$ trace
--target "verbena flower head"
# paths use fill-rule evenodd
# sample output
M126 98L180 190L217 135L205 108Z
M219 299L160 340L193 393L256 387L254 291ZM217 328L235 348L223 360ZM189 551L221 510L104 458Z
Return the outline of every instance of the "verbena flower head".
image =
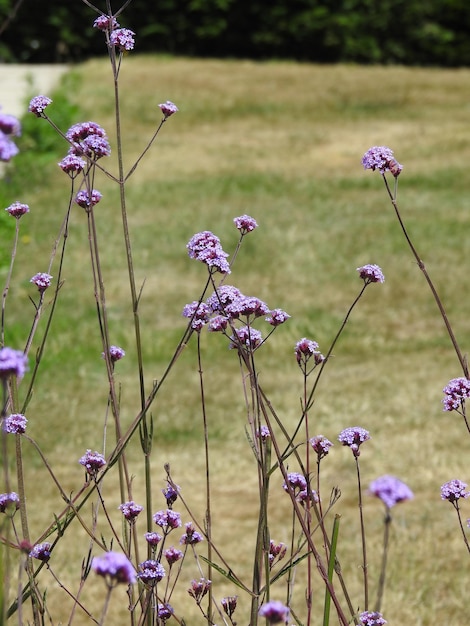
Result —
M96 478L99 470L105 465L106 465L106 461L103 455L97 452L92 452L89 448L85 454L79 459L79 463L84 466L87 472L92 478Z
M108 15L102 14L93 21L93 27L98 29L102 31L110 31L114 30L119 27L119 24L114 16L112 17Z
M315 341L305 338L303 338L297 342L295 346L295 353L297 362L301 367L306 365L309 360L313 357L315 365L317 365L322 362L325 358L318 349L320 345Z
M394 157L391 149L385 146L374 146L365 153L362 159L362 163L365 169L370 169L373 171L378 170L383 175L386 171L390 171L395 178L401 173L403 166L398 163Z
M129 51L133 49L135 44L135 32L129 29L125 28L119 28L112 31L110 35L110 43L121 51Z
M232 319L237 319L240 317L249 317L254 316L255 318L260 317L269 313L269 308L266 303L256 297L240 295L239 297L226 305L225 312L228 317Z
M17 201L13 203L5 209L12 217L18 219L24 215L24 214L29 213L30 209L28 205Z
M164 103L162 103L158 105L164 116L165 121L168 117L179 111L178 107L172 102L168 100Z
M33 547L29 553L29 557L35 558L41 561L46 562L49 560L51 552L51 543L47 542L42 542L44 543L37 544Z
M76 194L75 201L76 204L85 209L89 209L91 207L96 205L102 198L102 194L97 190L93 189L90 194L87 190L81 190Z
M18 510L20 506L20 500L18 494L14 492L9 492L11 493L6 493L0 494L0 513L14 514Z
M258 227L256 220L248 215L242 215L233 219L234 223L237 229L240 231L241 235L245 235L250 232L251 232Z
M290 612L289 608L279 601L274 600L270 600L270 601L262 605L259 610L259 616L266 618L269 624L277 624L282 623L287 624L289 619Z
M229 274L231 270L227 261L228 254L223 251L219 238L210 231L203 231L194 235L187 244L188 256L206 264L210 270L217 271L222 273Z
M144 507L135 503L134 501L130 501L123 503L118 507L127 521L129 521L131 524L134 523L139 514L142 512Z
M313 449L316 453L319 460L328 454L330 449L333 445L332 442L322 435L318 435L310 439L310 443Z
M52 103L52 99L43 95L39 95L32 98L29 104L28 111L32 113L38 117L43 117L43 113L46 107Z
M351 450L356 458L360 456L360 452L359 447L362 443L370 439L370 435L368 431L363 428L355 426L357 427L349 427L343 430L338 437L338 439L344 446L348 446Z
M280 325L287 321L291 316L281 309L277 308L271 311L269 316L265 318L265 321L275 327Z
M36 285L40 293L44 292L50 285L53 277L46 273L36 273L30 280L30 282Z
M305 478L302 474L296 472L292 472L287 474L287 481L284 481L283 485L283 489L287 492L289 492L289 486L293 492L295 498L299 501L303 501L307 498L308 494L307 486L307 482Z
M269 563L270 568L272 568L276 561L280 561L285 557L287 550L286 544L282 543L277 544L272 540L270 540L270 545L268 557Z
M11 140L9 136L0 131L0 161L4 162L8 162L15 156L19 153L19 150L15 143Z
M225 309L227 305L242 297L240 290L233 286L229 285L221 285L206 301L206 302L213 312L225 315Z
M264 425L261 425L259 429L259 430L256 431L256 436L260 438L264 444L271 436L268 426Z
M158 511L153 515L153 519L156 524L166 531L169 531L176 528L181 527L182 523L180 514L176 512L171 509L164 510Z
M447 500L452 503L454 503L461 498L467 498L470 496L470 492L465 491L467 484L457 479L454 479L448 482L447 482L441 486L441 500Z
M163 567L158 560L149 559L139 564L139 570L137 576L142 582L148 585L154 585L162 580L166 576L165 571Z
M186 533L181 536L180 543L184 545L194 545L203 541L204 539L202 535L196 530L192 522L189 522L185 524Z
M172 485L168 483L166 488L162 489L162 492L166 500L167 504L168 507L171 508L174 502L177 500L179 491L180 491L180 487L178 485L172 486Z
M112 362L115 362L120 360L125 356L125 352L121 347L113 345L109 346L109 355ZM103 351L101 354L102 358L105 358L105 354Z
M221 603L223 609L226 614L231 618L233 615L235 611L237 606L238 596L227 596L229 597L222 598Z
M176 548L172 546L172 547L169 548L165 550L164 555L170 567L175 563L183 558L183 552Z
M385 279L381 269L378 265L372 264L367 264L357 268L360 278L363 279L366 284L375 283L384 283Z
M360 626L383 626L388 623L383 617L380 612L364 611L359 616L359 622Z
M172 606L168 603L159 603L157 609L157 614L159 619L163 622L165 622L170 619L173 614L174 614L174 610Z
M59 167L72 178L85 169L86 165L86 161L82 158L78 156L72 154L68 154L58 163Z
M249 326L244 326L235 330L235 335L230 336L231 342L229 346L230 349L244 347L251 351L255 350L262 342L262 335L260 331Z
M78 123L69 128L66 133L66 137L71 143L69 150L69 154L78 157L85 155L95 160L105 156L109 156L111 150L105 130L98 124L92 121L86 121L88 122Z
M229 324L229 318L225 316L221 315L217 315L209 319L208 326L208 330L211 332L224 332Z
M200 332L204 326L208 323L211 312L210 308L207 304L203 302L193 301L193 302L184 306L182 314L185 317L191 319L191 328L197 332Z
M26 432L27 420L25 416L21 414L12 414L4 418L3 424L3 428L4 432L12 434L23 434Z
M188 590L189 595L191 595L196 601L199 604L204 596L206 595L212 585L211 581L203 577L198 580L194 580L194 578L191 582L191 586Z
M5 380L11 376L15 376L20 380L22 379L27 369L27 363L28 363L26 355L22 352L8 347L0 348L0 379Z
M136 582L136 574L132 565L128 559L124 554L111 551L109 551L102 556L93 558L91 568L99 575L107 579L108 584L112 585L116 583L132 584Z
M162 537L159 533L155 532L146 532L144 536L147 542L150 546L154 548L155 547L159 544L162 539Z
M19 120L13 115L7 114L0 112L0 130L4 135L11 136L21 136L21 124Z
M464 377L461 377L450 380L447 386L443 390L445 397L443 400L444 411L449 411L456 410L464 406L465 400L470 397L470 380Z
M369 486L369 492L373 495L381 499L387 508L391 508L401 502L413 499L414 495L410 488L403 482L396 477L391 475L384 475L371 482Z

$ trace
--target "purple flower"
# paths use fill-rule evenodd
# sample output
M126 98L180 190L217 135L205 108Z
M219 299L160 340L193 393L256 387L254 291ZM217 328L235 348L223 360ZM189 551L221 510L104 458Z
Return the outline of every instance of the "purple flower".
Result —
M401 172L403 168L395 159L393 155L393 151L389 148L385 146L374 146L365 153L362 159L363 168L375 171L377 168L382 175L387 171L390 171L394 177L397 177Z
M383 283L385 279L381 269L378 265L372 264L368 264L357 268L360 278L363 279L366 284L375 283Z
M222 315L217 315L209 320L208 325L208 330L212 332L224 332L227 327L229 322L229 318Z
M383 617L381 613L377 612L366 611L359 614L359 626L383 626L388 623Z
M49 560L51 551L51 543L47 542L37 544L33 547L29 553L30 558L35 558L41 561L46 562Z
M177 549L172 546L166 550L165 549L164 555L170 567L175 563L183 558L183 552Z
M265 442L266 444L267 439L271 437L269 429L266 425L261 425L261 427L256 432L256 436L260 438L264 444Z
M13 115L7 114L0 112L0 130L4 135L11 136L21 136L21 125L19 120Z
M106 134L105 130L98 124L92 121L88 121L86 122L76 123L70 127L66 133L66 137L70 142L75 143L79 143L88 137L94 135L105 138Z
M52 99L43 95L39 95L32 98L29 104L28 111L34 114L38 117L44 117L43 113L45 108L52 103Z
M3 424L3 428L4 432L14 434L24 434L26 430L27 420L25 416L21 414L12 414L4 418Z
M226 614L231 618L233 615L235 611L237 606L238 596L227 596L229 597L222 598L221 603L223 609Z
M153 519L156 524L166 531L167 531L181 527L182 523L180 514L176 512L171 509L164 510L158 511L153 515Z
M137 576L142 582L149 585L153 585L161 581L165 576L165 571L162 565L158 561L151 559L149 559L139 564L139 570Z
M281 601L271 600L260 607L259 611L259 615L266 618L270 624L284 623L287 624L289 619L290 612L289 608L280 602Z
M112 583L118 583L131 584L136 582L136 576L134 568L126 556L123 554L110 551L105 553L103 556L93 558L91 567L97 574L106 578Z
M21 203L17 201L17 202L12 203L10 206L5 209L9 214L17 219L18 219L22 216L30 211L29 206L26 204Z
M193 302L184 306L183 310L182 315L187 318L191 318L191 328L196 331L200 332L204 326L204 325L208 323L211 312L210 308L207 304L203 302L193 301Z
M63 171L68 174L73 178L85 168L86 164L85 160L78 156L71 154L67 154L58 164Z
M268 557L269 563L270 568L272 568L276 560L279 561L283 559L286 555L287 547L284 543L275 544L273 540L270 540L270 545Z
M240 297L235 299L225 307L225 312L227 316L233 319L237 319L241 316L249 318L252 314L256 318L266 315L270 313L269 307L263 301L256 297L246 296L240 295Z
M167 504L167 506L171 508L173 504L177 499L180 488L178 485L172 486L172 485L168 483L166 488L161 490L166 500Z
M148 544L153 548L155 548L162 539L162 537L159 533L155 532L146 532L144 536Z
M27 357L22 351L18 351L8 347L0 348L0 379L6 379L11 376L15 376L20 380L22 379L27 369Z
M301 340L296 343L295 350L296 357L297 361L300 366L305 365L309 361L311 357L314 357L314 362L316 366L323 361L325 357L321 353L318 349L319 347L318 342L310 340L306 338L302 338Z
M414 495L410 488L404 483L394 476L388 475L384 475L371 482L369 486L369 492L373 495L381 499L387 508L391 508L401 502L413 499Z
M5 162L9 162L12 158L18 154L19 150L15 143L6 135L0 131L0 161Z
M134 501L129 501L124 503L123 503L118 507L127 521L128 521L132 524L140 513L142 512L144 507L135 503Z
M172 606L168 603L164 603L164 604L159 603L158 605L157 612L158 618L163 621L169 620L174 613L174 610Z
M195 529L192 521L185 524L186 533L181 536L180 543L184 545L194 545L203 541L204 539L202 535Z
M253 218L248 215L244 215L237 217L233 220L236 227L240 232L242 236L252 231L259 226Z
M117 346L113 345L112 345L110 346L109 347L109 355L112 362L115 362L121 360L125 355L125 351L121 348ZM101 354L102 358L105 358L105 354L103 351Z
M14 509L13 513L20 508L20 500L18 494L14 492L9 492L11 493L6 493L0 494L0 513L9 513L13 507Z
M231 270L226 259L229 255L223 251L219 238L210 231L204 231L193 235L187 245L188 255L193 258L206 264L209 269L213 269L222 273L229 274Z
M202 599L207 593L212 585L211 581L203 577L198 580L191 580L191 586L188 590L188 592L196 601L199 604Z
M359 446L364 442L370 439L370 435L368 431L360 427L348 427L342 431L338 437L338 439L344 446L348 446L352 450L353 454L356 458L360 456Z
M206 302L213 312L218 312L224 315L226 306L242 296L240 290L233 286L229 285L222 285L208 298Z
M256 349L262 342L262 335L260 331L248 326L244 326L238 329L235 329L235 335L230 335L231 342L229 346L230 349L244 347L251 351Z
M306 500L308 495L307 484L305 477L301 474L296 472L292 472L287 474L287 480L283 484L283 488L286 492L293 491L294 496L296 500L300 502Z
M119 27L119 23L117 21L115 17L103 14L94 20L93 27L98 29L102 31L111 31Z
M282 324L290 318L291 316L281 309L277 308L271 311L269 317L266 317L266 321L273 326L278 326Z
M90 194L87 190L82 190L77 193L75 199L75 203L81 207L88 210L91 206L95 206L102 198L102 194L97 190L93 189Z
M111 151L105 130L98 124L91 121L76 124L69 128L66 134L66 138L70 141L72 145L69 149L69 155L78 156L85 155L93 159L98 159L104 156L109 156Z
M175 113L179 111L178 107L172 102L168 100L164 103L162 103L158 105L164 115L165 120L169 117Z
M316 453L319 461L321 459L329 453L329 449L333 446L332 442L322 435L318 435L310 439L310 443L313 449Z
M467 498L470 496L470 492L465 491L467 484L457 479L455 479L445 483L441 487L441 500L447 500L452 503L454 503L461 498Z
M46 273L36 273L29 281L37 286L40 293L44 292L50 285L53 277Z
M443 400L444 410L447 411L457 410L464 405L465 399L470 397L470 380L464 377L461 377L450 380L447 386L442 391L447 395Z
M99 470L105 465L106 465L106 461L103 455L97 452L92 452L89 448L85 454L79 459L79 463L84 466L87 472L92 478L96 478Z
M121 51L128 51L133 49L135 44L134 38L135 34L132 30L124 28L119 28L112 31L110 35L110 43Z

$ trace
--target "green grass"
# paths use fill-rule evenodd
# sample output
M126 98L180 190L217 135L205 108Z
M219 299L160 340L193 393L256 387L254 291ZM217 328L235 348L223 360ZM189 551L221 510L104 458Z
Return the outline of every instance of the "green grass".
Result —
M322 380L311 417L311 429L334 440L342 428L359 423L373 435L361 457L364 484L384 473L397 474L413 488L415 500L398 507L394 516L388 583L383 609L390 624L404 623L462 625L467 620L466 583L467 559L452 506L439 500L439 485L455 477L465 480L469 442L458 416L441 412L442 387L460 371L434 302L404 242L379 175L363 171L359 160L370 145L390 145L405 168L400 179L399 204L414 241L441 293L464 352L469 344L468 310L469 182L468 89L469 71L219 61L130 56L124 60L121 79L123 130L127 167L134 162L159 122L158 103L171 98L181 110L166 123L156 144L128 183L128 205L138 287L145 282L140 309L147 383L159 378L184 328L183 305L197 298L205 278L205 267L187 258L185 244L194 233L207 228L219 235L227 252L234 249L237 237L231 218L248 212L261 227L246 239L229 282L293 316L259 353L260 381L289 429L298 419L301 382L292 349L303 335L317 340L325 352L360 286L355 269L364 263L379 263L387 277L384 285L371 286L351 319ZM45 452L66 490L77 491L83 478L77 460L86 448L100 449L107 393L90 273L85 212L73 208L63 289L28 416L28 432ZM256 524L256 470L244 432L245 414L236 356L217 334L203 337L215 484L216 534L227 553L242 561L235 567L247 577L252 539L244 537ZM67 202L69 181L56 165L66 148L54 140L44 121L30 117L25 126L23 150L0 191L5 206L18 199L29 204L32 212L21 221L21 242L8 301L6 343L22 347L32 315L30 276L45 269ZM164 484L163 462L170 462L176 479L198 512L203 512L201 489L203 478L202 432L194 345L187 347L152 408L155 425L153 464L155 510L164 506L158 492ZM104 176L95 183L104 196L97 213L112 339L127 350L127 358L118 364L123 420L128 425L139 409L131 311L117 191ZM113 139L112 84L107 61L97 60L73 68L48 111L64 130L73 122L91 119L103 125ZM336 508L342 516L338 551L356 602L360 602L360 555L352 455L336 446L324 463L324 493L337 484L344 494ZM34 536L63 505L35 454L25 449L31 465L28 493ZM366 498L365 513L372 540L369 548L372 596L378 575L382 511L379 503ZM72 581L87 539L77 531L58 565ZM272 534L279 542L288 540L290 515L287 500L272 510ZM143 466L137 441L128 446L136 500L143 499ZM49 597L58 621L67 619L62 597L49 581ZM2 251L8 250L11 234L2 224ZM107 495L111 508L120 503L112 489ZM318 582L318 603L324 594Z

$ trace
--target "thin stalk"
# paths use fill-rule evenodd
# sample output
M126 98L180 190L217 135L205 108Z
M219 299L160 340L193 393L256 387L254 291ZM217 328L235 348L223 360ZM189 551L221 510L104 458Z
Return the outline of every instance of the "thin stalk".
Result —
M368 612L368 569L366 545L365 528L364 523L363 510L362 493L359 460L357 456L355 456L357 476L358 486L358 503L360 519L361 535L363 563L362 567L363 569L364 589L364 610Z
M11 256L10 264L2 296L1 326L0 341L0 347L4 347L5 343L4 339L5 323L5 318L6 300L8 293L10 285L13 268L16 256L18 240L19 236L19 218L16 218L15 234Z
M389 506L386 509L384 520L384 531L383 546L381 570L379 579L376 603L374 611L380 612L381 608L385 584L385 580L387 563L389 540L389 532L392 519Z
M333 525L332 538L330 544L330 551L328 565L328 578L331 584L332 583L335 567L337 543L339 531L339 527L340 515L336 514L334 520ZM327 587L325 590L324 610L323 621L323 626L329 626L331 602L331 596Z
M460 509L459 504L457 499L456 501L452 503L457 512L459 523L460 528L464 541L464 542L469 553L470 553L470 546L462 521Z

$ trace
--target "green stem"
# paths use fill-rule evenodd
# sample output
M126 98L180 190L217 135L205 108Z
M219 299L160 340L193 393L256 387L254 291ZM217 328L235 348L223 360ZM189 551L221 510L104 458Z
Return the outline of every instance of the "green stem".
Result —
M334 519L333 526L332 536L330 544L330 549L328 565L328 579L332 584L334 570L335 570L337 542L339 530L340 515L336 514ZM329 624L331 603L331 596L328 588L325 588L324 612L323 621L323 626L328 626Z

